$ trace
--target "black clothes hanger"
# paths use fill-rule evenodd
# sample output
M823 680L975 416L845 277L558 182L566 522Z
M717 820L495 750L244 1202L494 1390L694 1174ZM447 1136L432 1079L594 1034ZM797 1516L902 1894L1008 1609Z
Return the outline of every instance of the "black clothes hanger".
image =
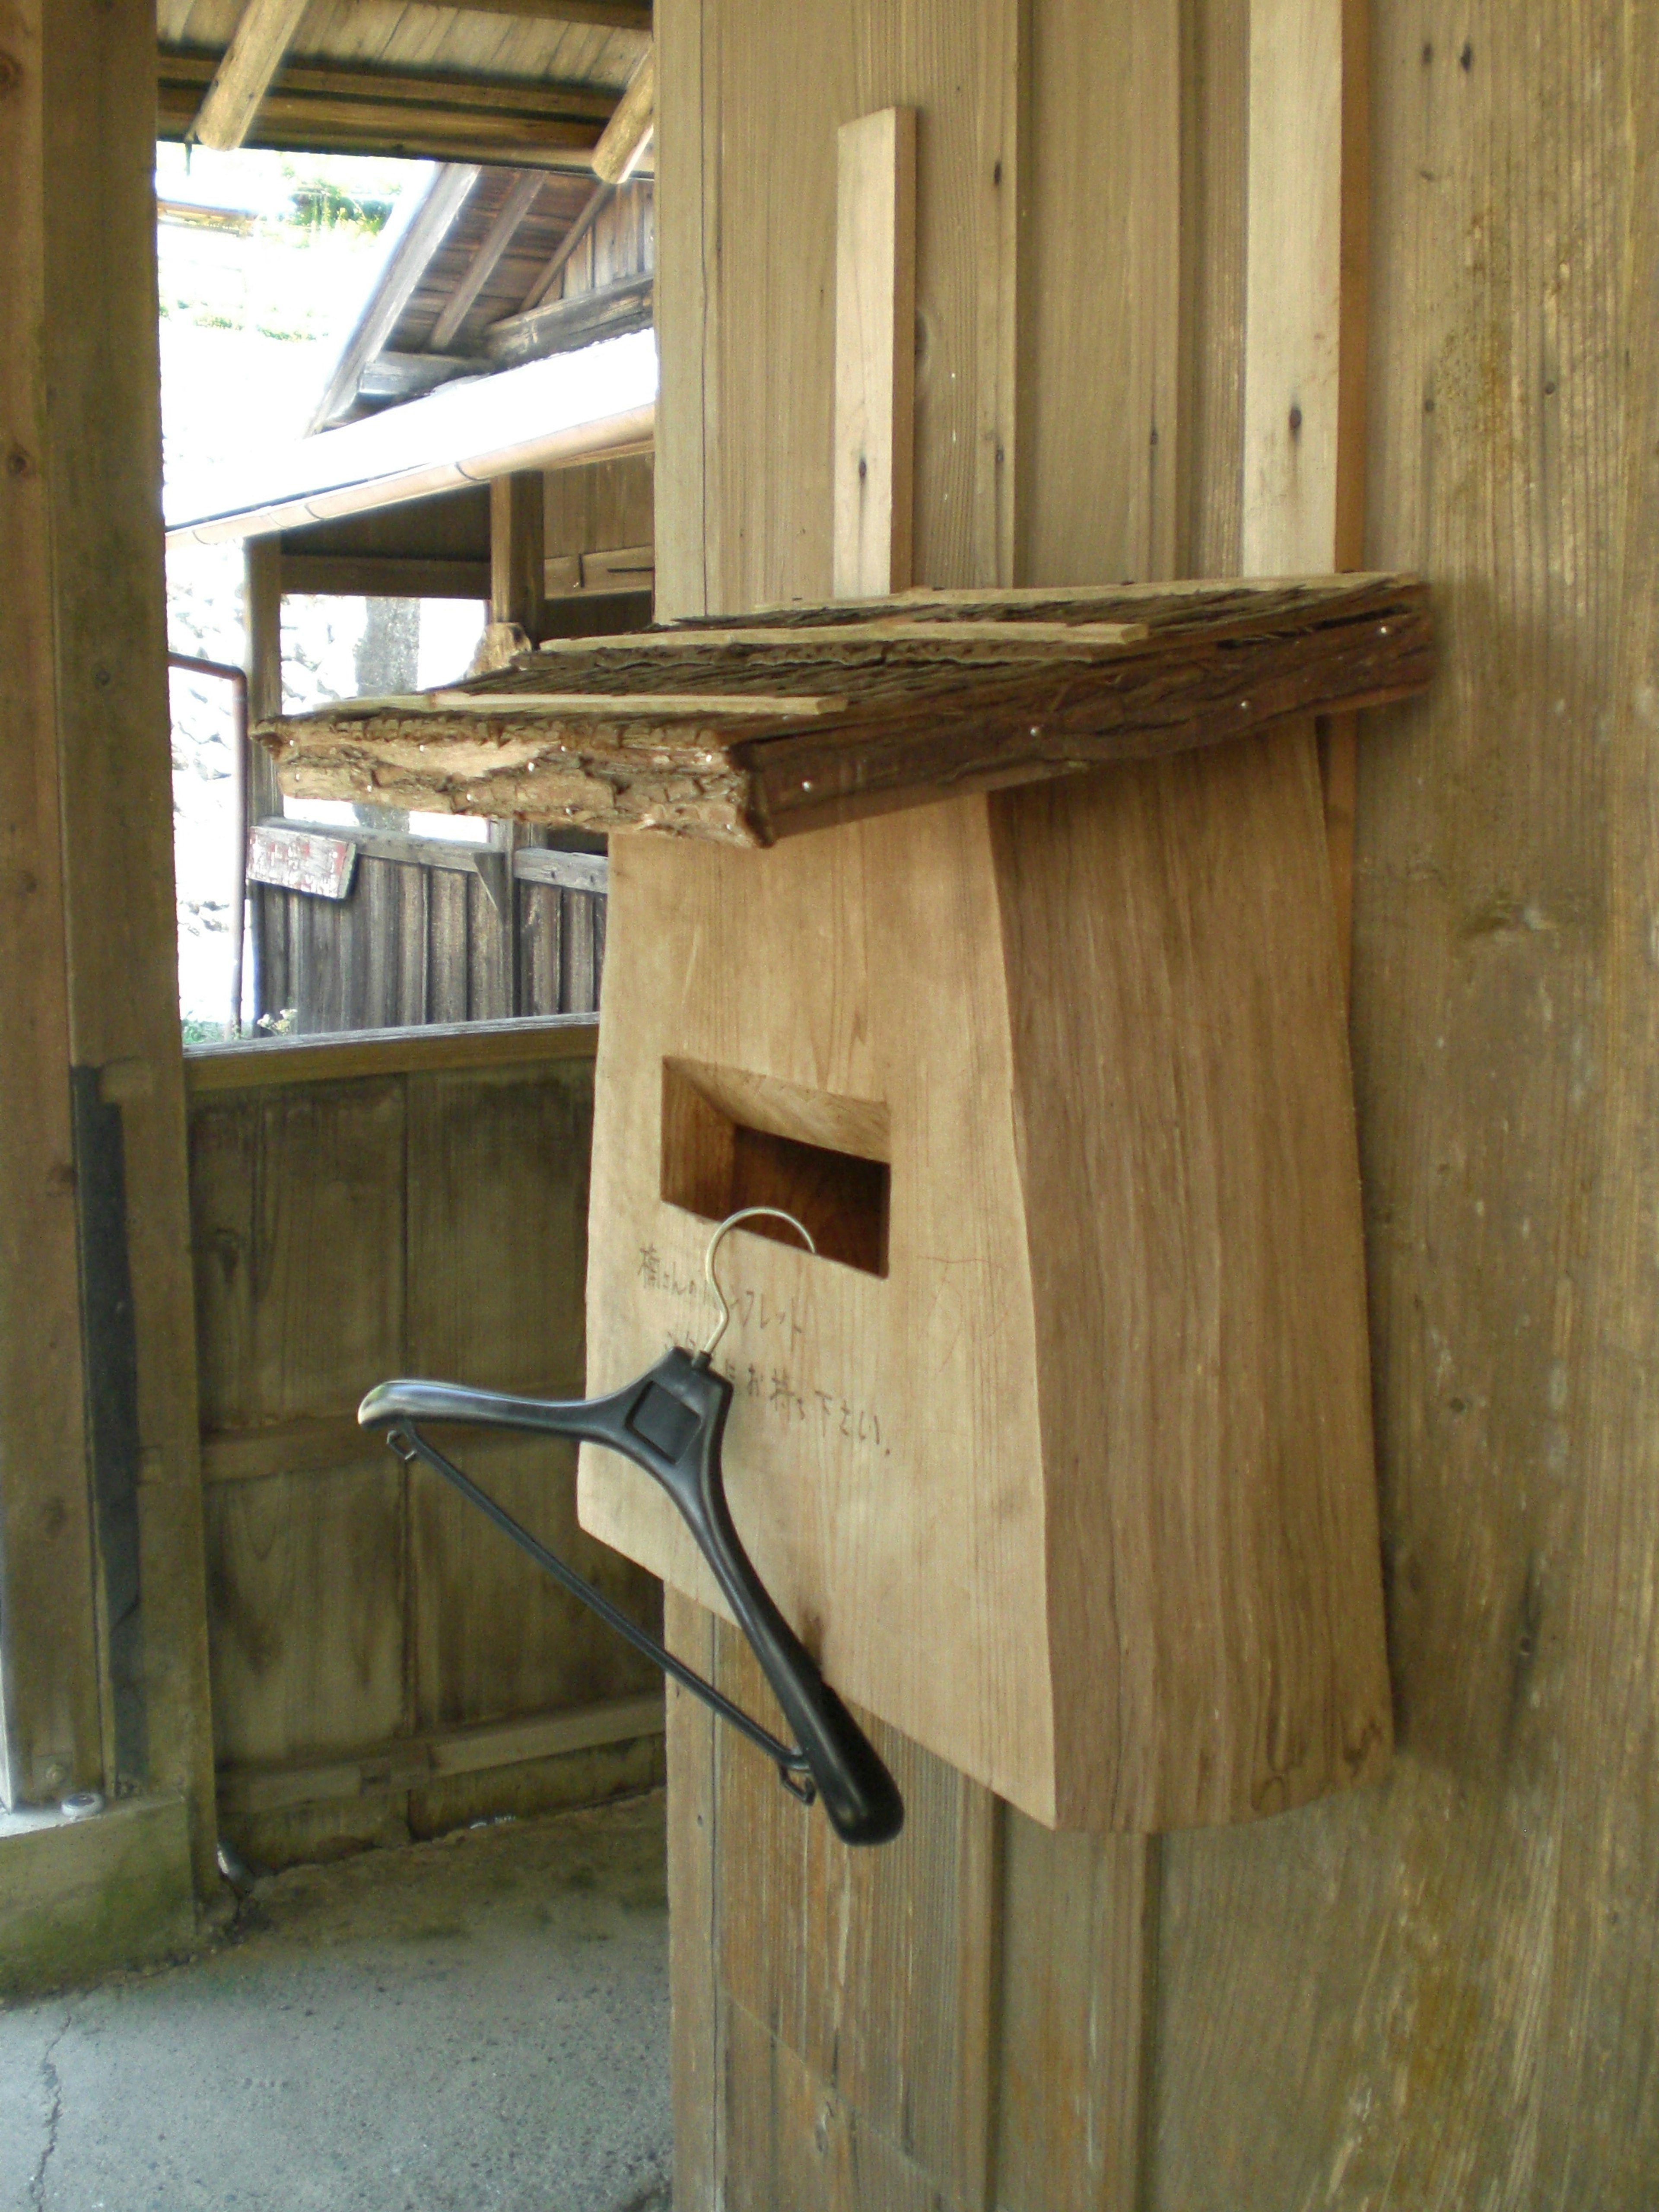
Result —
M706 1269L722 1316L708 1342L696 1353L676 1346L650 1369L618 1391L591 1401L552 1401L417 1380L386 1382L368 1394L358 1410L362 1426L386 1429L391 1446L405 1462L420 1462L441 1474L562 1585L773 1759L786 1786L808 1803L819 1796L836 1835L850 1844L875 1844L892 1839L903 1825L902 1797L879 1755L793 1633L758 1577L732 1522L724 1489L721 1448L732 1387L710 1364L729 1314L713 1267L720 1239L738 1220L779 1210L751 1207L729 1218L711 1239ZM612 1449L641 1467L668 1492L704 1556L751 1646L797 1741L793 1747L780 1741L602 1596L419 1434L419 1420L437 1420L580 1439Z

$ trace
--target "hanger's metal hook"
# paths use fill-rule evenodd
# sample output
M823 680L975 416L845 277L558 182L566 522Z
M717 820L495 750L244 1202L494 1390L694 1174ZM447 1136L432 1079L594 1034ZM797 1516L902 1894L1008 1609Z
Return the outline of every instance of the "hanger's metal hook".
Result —
M732 1229L745 1220L761 1216L785 1221L798 1231L811 1253L816 1257L818 1250L811 1234L798 1218L782 1209L763 1206L744 1208L731 1214L715 1228L708 1247L705 1260L706 1279L720 1307L720 1318L697 1357L705 1363L711 1358L730 1322L730 1310L719 1283L715 1266L715 1257L721 1241Z

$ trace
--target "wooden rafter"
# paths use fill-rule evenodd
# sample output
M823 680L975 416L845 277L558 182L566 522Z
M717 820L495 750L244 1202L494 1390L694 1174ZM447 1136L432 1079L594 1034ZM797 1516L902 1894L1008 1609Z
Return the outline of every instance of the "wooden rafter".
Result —
M655 46L647 46L592 155L592 167L601 181L615 185L625 182L640 164L654 131L656 96Z
M929 592L746 618L742 629L696 622L656 632L546 647L471 684L406 698L353 701L262 726L289 793L609 829L652 827L750 846L977 789L1002 787L1223 742L1293 715L1380 704L1425 689L1433 664L1426 587L1407 578L1364 576L1262 585L1225 584L988 595Z
M593 149L616 104L616 95L594 87L307 59L282 64L270 85L244 142L279 149L369 153L447 161L485 160L515 167L588 172ZM173 141L188 137L218 64L211 53L163 47L157 61L157 136Z
M542 190L545 173L532 170L520 173L435 324L430 341L430 349L440 354L454 340L472 306L495 269Z
M309 0L246 0L235 31L204 97L190 135L198 142L215 150L233 151L245 143L266 92L276 74Z
M390 335L477 181L480 170L471 165L450 165L433 176L424 200L401 238L368 310L338 361L329 385L319 403L308 427L313 432L325 428L355 400L362 373Z

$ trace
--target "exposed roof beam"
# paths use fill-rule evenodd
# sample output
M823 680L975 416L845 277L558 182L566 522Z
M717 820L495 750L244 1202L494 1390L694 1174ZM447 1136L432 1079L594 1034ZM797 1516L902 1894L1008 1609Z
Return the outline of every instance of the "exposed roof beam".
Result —
M547 306L499 321L485 331L483 342L489 365L498 368L514 366L650 327L653 319L653 276L645 272L550 303Z
M309 0L246 0L234 36L221 61L195 120L191 137L210 149L230 151L242 146L307 5Z
M360 64L307 60L283 65L258 110L246 143L267 148L383 155L450 161L484 160L507 167L591 173L591 155L617 102L615 94L589 85L397 70ZM216 65L212 54L166 47L158 53L157 137L174 140L187 137Z
M594 172L605 183L617 185L626 180L638 167L653 132L656 92L654 44L648 45L592 155Z
M430 350L441 354L452 343L483 287L487 283L542 189L545 173L532 171L521 173L435 325L429 342Z
M521 312L527 312L538 306L588 230L615 194L616 186L601 182L591 196L522 301Z
M652 31L653 12L647 0L450 0L459 12L497 14L574 24L591 24L617 31ZM445 4L445 0L432 0L432 4Z
M449 165L437 171L420 206L414 213L393 251L360 322L337 362L332 377L307 427L312 433L324 428L356 398L362 374L385 343L477 179L480 170L472 165Z

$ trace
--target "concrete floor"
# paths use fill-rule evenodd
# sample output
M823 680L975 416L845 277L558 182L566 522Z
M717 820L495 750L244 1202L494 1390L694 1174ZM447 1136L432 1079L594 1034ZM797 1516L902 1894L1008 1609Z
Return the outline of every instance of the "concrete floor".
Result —
M0 2212L667 2212L670 2169L667 1955L663 1809L660 1794L601 1808L469 1831L431 1843L291 1871L262 1882L225 1939L192 1963L76 1994L0 2009Z

